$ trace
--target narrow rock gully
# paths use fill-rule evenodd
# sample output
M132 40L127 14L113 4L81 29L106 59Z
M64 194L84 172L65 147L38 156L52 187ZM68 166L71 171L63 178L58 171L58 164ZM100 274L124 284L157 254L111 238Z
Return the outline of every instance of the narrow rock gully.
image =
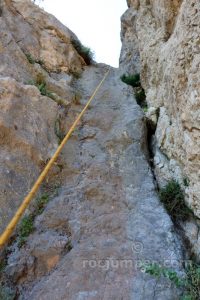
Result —
M21 249L15 248L9 259L8 272L18 286L19 294L19 299L46 300L79 300L88 299L117 300L176 299L180 293L167 279L157 279L143 272L141 267L143 263L157 262L182 272L181 263L183 256L181 243L175 232L170 218L159 201L150 167L148 162L147 135L144 115L142 110L136 103L128 86L121 82L119 71L113 68L67 145L62 154L62 159L65 163L62 172L64 182L57 196L49 202L43 213L35 219L35 230L28 238L27 242ZM80 103L76 103L68 112L69 118L65 122L70 123L81 109L107 70L108 66L100 64L86 68L81 77L74 84L81 95Z

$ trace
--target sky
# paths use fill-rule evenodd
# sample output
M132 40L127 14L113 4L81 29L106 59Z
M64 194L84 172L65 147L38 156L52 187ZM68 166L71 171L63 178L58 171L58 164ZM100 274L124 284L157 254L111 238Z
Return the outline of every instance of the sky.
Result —
M120 35L120 27L121 29L120 19L121 15L126 11L127 7L126 0L45 0L40 4L44 9L54 15L64 24L77 35L81 42L86 46L90 47L95 53L95 61L106 63L115 67L118 67L121 46Z

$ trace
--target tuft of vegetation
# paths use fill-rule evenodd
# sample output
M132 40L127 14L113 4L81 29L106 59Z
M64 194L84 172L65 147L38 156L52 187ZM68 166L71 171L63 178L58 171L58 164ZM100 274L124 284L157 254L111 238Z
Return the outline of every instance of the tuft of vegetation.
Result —
M1 274L4 270L6 266L6 260L4 259L3 258L0 262L0 272Z
M185 300L199 300L200 298L200 265L190 262L186 267L186 289L187 293L184 299Z
M58 144L61 144L62 140L64 139L65 135L62 129L61 122L60 118L57 118L55 121L54 128L54 132L58 139Z
M81 105L81 101L82 95L80 93L76 92L74 96L73 103L76 105Z
M44 62L41 60L36 59L29 53L25 53L26 57L30 64L34 64L37 63L41 65L42 66L44 66Z
M163 203L166 209L171 216L174 221L184 221L188 219L191 216L192 212L185 204L184 193L181 187L177 181L173 179L172 180L168 182L166 186L160 189L159 193L161 202Z
M50 199L50 198L49 194L45 193L37 198L36 199L33 208L33 212L23 218L19 226L18 235L18 247L20 248L25 244L28 237L34 230L34 222L35 218L43 212L46 206ZM54 196L55 192L55 190L53 194Z
M140 74L126 75L124 74L120 77L123 82L135 88L135 96L137 104L141 106L142 108L146 110L147 107L146 98L145 92L141 85L140 78Z
M14 300L16 295L15 291L13 291L10 287L2 285L0 285L0 299L3 300Z
M122 82L126 83L127 85L131 85L133 87L139 87L141 86L140 79L140 74L128 75L123 74L120 78L121 78Z
M81 73L77 71L71 70L70 72L73 76L75 79L80 79L81 77Z
M143 88L141 88L135 92L135 96L137 104L141 106L143 108L147 107L146 98L145 92Z
M79 40L72 39L71 42L73 46L81 57L82 57L87 65L89 65L93 63L94 55L93 51L90 48L83 45L82 44Z
M36 201L34 207L34 216L36 216L42 214L42 213L44 210L46 206L49 201L49 195L46 193L43 194L43 195L37 198L36 197Z
M163 267L156 263L151 263L143 266L144 272L158 278L161 278L162 276L168 279L177 287L181 287L185 282L185 280L184 279L179 277L177 273L173 270Z
M189 187L189 183L190 183L188 178L186 177L184 177L183 180L183 184L185 187Z
M33 85L35 85L38 89L40 91L41 95L46 96L52 99L53 100L55 100L55 98L52 92L47 89L47 85L43 75L42 74L38 74L35 81L29 81L28 84Z
M147 113L148 111L148 106L146 104L143 108L144 113Z
M36 61L35 60L30 53L26 53L26 55L25 53L26 57L30 64L35 64Z
M37 87L41 94L42 95L51 98L53 100L59 105L63 107L67 106L67 105L64 100L60 98L54 93L48 90L46 81L43 74L38 74L35 81L28 81L27 85L28 84L33 85Z
M165 277L166 278L170 280L177 288L182 288L184 291L184 295L179 299L182 300L199 300L200 298L200 265L195 264L195 263L190 261L185 267L185 271L186 275L184 277L180 277L177 273L177 272L168 268L160 266L159 264L153 263L146 265L142 267L145 273L149 274L157 278Z
M50 98L54 99L54 97L52 93L53 92L50 92L47 88L46 82L42 82L40 83L36 83L36 85L39 90L41 94L41 95L46 96Z
M31 215L29 216L25 216L22 220L19 227L18 240L18 246L21 247L25 244L26 241L28 236L34 231L33 216Z
M65 247L68 252L72 250L73 249L72 242L70 241L68 241Z

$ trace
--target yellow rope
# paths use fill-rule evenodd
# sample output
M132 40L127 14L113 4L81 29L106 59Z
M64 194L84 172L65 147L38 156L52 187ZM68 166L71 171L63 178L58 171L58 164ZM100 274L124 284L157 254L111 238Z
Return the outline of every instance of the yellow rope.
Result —
M97 87L80 114L79 114L77 118L71 127L63 140L46 166L40 175L29 193L25 198L12 219L1 236L0 237L0 250L5 245L11 235L14 231L19 221L33 198L36 194L38 190L48 173L51 168L57 159L64 146L68 140L75 128L78 123L90 104L108 75L110 68Z

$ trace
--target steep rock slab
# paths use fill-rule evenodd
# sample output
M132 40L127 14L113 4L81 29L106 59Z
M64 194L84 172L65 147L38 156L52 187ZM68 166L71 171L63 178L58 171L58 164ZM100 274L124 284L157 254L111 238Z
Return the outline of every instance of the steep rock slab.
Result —
M118 71L112 69L109 76L82 121L78 131L76 131L63 152L63 156L72 171L66 178L66 184L62 189L60 195L49 203L43 214L38 217L35 222L36 231L29 238L25 247L20 251L16 250L10 257L10 272L19 270L19 274L15 274L15 280L22 284L20 288L22 299L60 300L95 299L133 299L174 299L179 293L166 281L159 281L141 272L139 265L146 260L159 262L180 270L179 265L182 260L181 245L174 232L172 222L160 203L156 193L150 168L147 161L146 131L143 113L133 98L128 88L120 81ZM97 67L87 68L75 87L82 93L81 104L85 103L92 91L101 79L107 68L104 64ZM58 243L58 236L55 240L53 255L59 257L56 264L52 264L51 270L47 268L49 259L46 241L45 237L49 236L49 242L52 234L62 237L61 241L68 237L71 243L63 249L63 243ZM46 276L38 271L38 260L45 264ZM76 110L80 109L79 105Z

